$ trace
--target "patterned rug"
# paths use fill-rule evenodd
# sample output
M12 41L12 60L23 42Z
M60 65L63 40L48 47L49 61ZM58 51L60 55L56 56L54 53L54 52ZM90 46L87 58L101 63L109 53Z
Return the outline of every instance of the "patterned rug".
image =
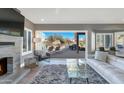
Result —
M69 84L68 74L67 73L67 69L66 65L45 65L38 73L31 82L31 84ZM96 72L89 66L87 67L88 71L88 74L89 84L108 84L108 82L104 79ZM86 79L82 79L76 78L74 80L73 78L71 83L74 84L86 84Z

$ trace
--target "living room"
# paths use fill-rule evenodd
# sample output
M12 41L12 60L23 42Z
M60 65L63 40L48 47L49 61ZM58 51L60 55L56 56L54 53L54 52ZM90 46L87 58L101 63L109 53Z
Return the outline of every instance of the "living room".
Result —
M123 13L124 9L87 9L79 8L81 9L71 8L73 9L65 8L15 8L1 8L0 11L1 15L0 16L0 50L0 83L3 84L124 84L124 74L123 70L124 64L124 34ZM118 13L122 13L121 15Z

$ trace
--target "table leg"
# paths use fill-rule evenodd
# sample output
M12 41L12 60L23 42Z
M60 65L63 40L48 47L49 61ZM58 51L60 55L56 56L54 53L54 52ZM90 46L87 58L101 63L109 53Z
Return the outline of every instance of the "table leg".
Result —
M72 78L70 78L70 85L72 82Z
M89 84L89 81L87 77L86 79L86 83Z

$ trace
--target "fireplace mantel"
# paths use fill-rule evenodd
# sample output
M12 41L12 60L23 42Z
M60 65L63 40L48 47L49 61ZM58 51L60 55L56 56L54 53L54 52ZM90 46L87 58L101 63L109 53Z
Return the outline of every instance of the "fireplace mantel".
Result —
M15 55L14 51L14 47L12 46L0 46L0 58L7 57L14 57Z

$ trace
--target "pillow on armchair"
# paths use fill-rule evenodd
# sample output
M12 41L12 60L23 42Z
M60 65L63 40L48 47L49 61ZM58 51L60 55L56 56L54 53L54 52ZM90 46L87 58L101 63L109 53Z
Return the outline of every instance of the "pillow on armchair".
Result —
M96 51L95 54L95 59L100 61L107 62L107 60L108 52L98 51Z

